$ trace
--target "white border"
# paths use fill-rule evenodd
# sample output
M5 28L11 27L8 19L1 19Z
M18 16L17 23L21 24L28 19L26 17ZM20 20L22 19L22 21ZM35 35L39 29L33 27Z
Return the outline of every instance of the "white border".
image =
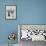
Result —
M18 43L20 43L20 25L18 25Z

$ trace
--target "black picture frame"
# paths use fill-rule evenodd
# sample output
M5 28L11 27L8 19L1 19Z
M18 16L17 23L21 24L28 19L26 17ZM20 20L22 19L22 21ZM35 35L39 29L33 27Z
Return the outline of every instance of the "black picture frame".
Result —
M5 19L8 20L16 20L17 16L17 10L16 5L5 5ZM14 14L12 10L14 9ZM8 10L9 12L10 13L7 12ZM11 10L11 11L10 12L10 10ZM13 14L12 15L12 13L13 13ZM9 15L8 16L8 14L9 14Z

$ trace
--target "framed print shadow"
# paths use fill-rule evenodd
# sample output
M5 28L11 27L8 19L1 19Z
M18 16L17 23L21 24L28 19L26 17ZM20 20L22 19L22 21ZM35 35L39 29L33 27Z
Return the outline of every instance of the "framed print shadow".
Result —
M6 5L6 10L5 8L6 12L6 14L5 12L6 16L5 18L8 20L12 20L16 19L16 5Z

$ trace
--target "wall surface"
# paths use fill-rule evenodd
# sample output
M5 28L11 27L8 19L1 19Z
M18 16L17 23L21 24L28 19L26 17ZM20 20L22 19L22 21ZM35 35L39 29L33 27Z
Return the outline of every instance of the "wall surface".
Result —
M9 33L12 32L16 32L16 35L18 31L17 26L19 24L46 24L46 0L0 0L0 44L7 44L8 43L8 39L7 38ZM17 19L15 20L5 20L5 6L8 5L16 5L17 9ZM16 38L16 44L18 42Z

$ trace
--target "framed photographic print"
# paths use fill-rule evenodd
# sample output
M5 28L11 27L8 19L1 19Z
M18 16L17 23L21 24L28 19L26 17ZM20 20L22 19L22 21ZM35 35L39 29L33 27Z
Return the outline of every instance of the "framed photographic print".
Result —
M38 41L46 41L46 25L44 24L19 24L18 27L18 42L22 42L20 41L25 40Z
M14 5L7 5L6 8L6 19L9 19L11 20L14 19L12 20L16 19L16 6Z

